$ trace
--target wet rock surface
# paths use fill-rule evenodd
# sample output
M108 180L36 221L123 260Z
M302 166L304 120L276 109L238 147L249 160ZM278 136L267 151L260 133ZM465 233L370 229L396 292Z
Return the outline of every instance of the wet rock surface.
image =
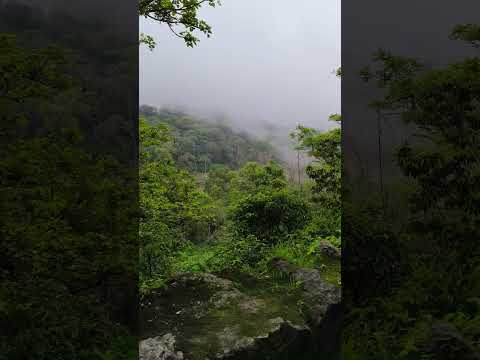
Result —
M341 302L341 289L325 280L319 270L299 268L291 265L286 261L280 258L272 260L272 266L278 270L287 274L295 280L300 282L303 290L303 297L305 304L307 325L312 329L312 343L314 348L313 352L318 358L323 357L330 359L335 359L339 357L341 328L343 319L343 312Z
M336 259L340 259L341 257L341 250L336 247L330 243L331 242L325 240L320 242L317 249L316 250L319 254L332 258Z
M480 360L480 356L453 325L446 323L432 324L429 337L423 347L423 355L427 355L430 359L439 360L448 360L453 359L464 360Z
M140 342L139 349L139 360L183 360L183 353L175 351L175 345L176 339L172 334L168 333L163 336L156 337L147 339Z
M315 346L321 325L328 317L331 310L328 305L338 300L339 293L318 277L317 272L306 269L294 269L285 264L302 282L304 287L300 298L286 301L283 297L266 296L262 293L248 292L237 283L211 274L191 273L179 274L167 284L166 288L155 291L141 302L141 337L140 354L142 360L211 360L215 359L248 360L263 360L314 359L318 358L313 352L320 350ZM307 304L309 311L306 319L295 302L297 300Z

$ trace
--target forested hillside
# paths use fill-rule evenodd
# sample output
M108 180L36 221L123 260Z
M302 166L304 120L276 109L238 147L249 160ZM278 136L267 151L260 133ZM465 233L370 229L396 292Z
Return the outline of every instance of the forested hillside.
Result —
M243 124L241 132L223 122L202 119L177 111L142 105L140 113L140 264L140 359L200 360L213 359L289 360L334 359L339 350L341 312L340 299L341 218L340 189L340 116L332 116L333 130L322 132L312 128L287 126L305 115L271 110L267 92L256 91L254 103L246 104L247 97L239 96L242 106L263 109L253 118L264 119L249 127ZM218 1L141 1L141 13L168 24L172 31L184 25L187 30L175 34L184 38L187 46L195 46L196 40L191 33L195 28L210 36L211 28L203 21L197 21L196 12L203 3L215 8ZM153 38L143 33L140 40L152 49L156 46ZM195 107L197 98L187 102L183 97L171 103ZM226 112L240 118L245 115L239 110ZM282 126L277 116L290 117ZM282 105L296 103L290 97ZM154 84L152 92L162 88Z
M185 166L184 158L180 156L188 139L192 143L206 141L201 136L203 131L210 130L212 134L225 134L235 139L251 139L237 135L228 128L213 126L186 118L166 116L167 112L159 112L141 119L140 135L141 151L140 180L144 230L151 229L148 233L158 238L143 237L153 248L143 260L148 262L145 266L144 279L165 278L169 272L164 272L169 262L178 260L176 250L183 251L193 244L214 242L216 247L219 242L237 248L236 240L244 241L255 238L250 245L261 244L283 248L289 245L284 241L295 236L305 242L305 249L323 238L329 238L338 247L340 242L340 204L339 195L340 173L340 134L339 129L320 134L313 129L300 127L292 135L299 143L299 147L317 158L306 170L310 180L300 186L289 182L281 165L274 161L263 163L246 160L243 166L237 170L228 167L236 163L220 158L208 167L203 189L197 186L194 176L195 169ZM215 159L216 154L207 146L203 155ZM290 256L294 262L304 261L307 255L306 251L301 257ZM251 142L251 144L265 148L268 144ZM227 148L227 142L216 146ZM163 242L171 234L171 241ZM153 249L159 247L157 256ZM161 261L155 256L166 257ZM240 158L249 159L241 153ZM165 252L167 243L171 248ZM252 153L252 148L245 148Z
M232 326L247 326L233 335L236 342L250 338L254 343L262 330L273 336L280 336L277 327L261 329L272 321L282 321L281 329L292 326L287 320L308 328L305 340L309 345L302 349L297 359L309 359L326 351L317 349L316 331L320 328L326 306L337 302L340 280L340 246L341 242L339 186L340 182L340 128L324 133L300 126L292 135L301 150L306 152L315 159L307 168L308 180L303 185L288 180L283 167L274 161L262 163L247 160L254 150L268 145L256 142L245 143L246 154L239 154L245 163L238 169L239 164L226 157L218 157L206 147L203 154L217 161L207 168L202 186L195 180L195 169L188 168L181 156L187 138L193 143L206 140L199 135L206 133L230 136L237 141L250 138L240 136L225 127L211 126L191 119L169 116L161 112L140 119L140 206L141 210L140 233L140 289L142 296L142 346L163 346L172 335L191 359L201 359L219 352L232 351L239 357L252 350L246 345L235 348L216 339ZM295 349L296 336L288 335L286 349ZM279 349L261 349L277 358ZM158 333L168 337L162 340L150 338ZM214 144L220 149L229 147L227 142ZM250 309L243 316L237 312L244 307ZM195 340L195 336L205 337L204 343ZM226 287L219 293L218 287Z
M275 149L269 143L256 139L250 134L236 131L226 124L211 122L199 119L183 112L166 109L158 109L154 107L143 105L140 109L140 116L144 117L146 123L153 125L158 124L167 125L173 138L172 156L175 161L177 167L193 172L205 172L219 165L223 165L233 169L238 169L249 161L253 161L265 164L270 160L280 161Z
M123 47L114 27L100 24L94 27L86 26L81 20L67 16L62 12L51 14L47 22L24 6L17 7L10 1L11 7L0 8L0 46L2 55L0 61L0 111L2 119L0 135L0 185L2 196L0 207L0 251L3 257L0 267L0 298L3 330L0 342L0 359L134 358L136 354L136 338L132 335L136 322L137 248L137 180L135 142L132 130L137 126L135 118L128 117L136 107L133 95L135 52Z
M388 183L377 192L358 200L345 193L343 214L345 257L343 278L346 312L346 322L343 334L344 359L479 359L480 342L480 261L479 230L480 158L478 154L478 141L480 133L480 59L478 55L456 61L448 65L434 68L420 59L401 56L385 50L380 50L373 55L373 62L362 71L363 79L381 91L383 96L371 102L371 106L381 114L397 113L400 124L415 125L413 134L394 150L395 162L405 176L396 183ZM476 24L460 24L453 28L449 38L462 41L478 50L480 42L480 26ZM345 177L345 184L354 182L358 194L359 180Z

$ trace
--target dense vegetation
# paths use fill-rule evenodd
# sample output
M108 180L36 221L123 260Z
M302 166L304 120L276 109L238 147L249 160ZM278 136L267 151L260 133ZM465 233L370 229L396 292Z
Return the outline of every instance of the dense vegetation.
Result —
M323 134L313 129L300 127L291 135L297 142L297 151L303 151L315 159L307 169L308 180L302 184L298 173L298 183L286 178L284 166L268 142L257 140L247 134L234 131L224 124L205 122L175 111L159 110L149 106L142 106L140 110L140 243L140 288L142 293L161 285L176 273L186 271L200 271L245 274L258 278L271 276L270 259L280 256L299 266L325 268L318 250L319 242L326 241L339 248L341 242L340 219L340 132L338 128ZM211 27L197 16L201 5L216 6L220 2L208 1L140 1L140 15L165 24L191 48L199 40L192 34L196 31L211 36ZM156 41L151 37L142 33L139 41L153 49ZM330 272L330 280L339 282L339 267ZM179 34L175 27L184 28ZM333 120L340 121L339 116L333 116Z
M36 39L35 51L26 51L33 41L2 34L0 68L4 81L0 82L2 119L0 232L2 253L0 303L2 338L0 353L7 358L66 359L135 358L137 343L128 330L129 306L135 292L137 269L140 274L140 289L144 294L179 272L238 273L260 278L273 276L269 261L279 256L298 266L323 268L324 262L317 249L324 239L339 248L342 241L340 211L341 156L339 127L325 133L299 126L293 134L300 148L315 159L306 169L309 180L302 184L290 183L271 146L220 124L204 122L183 114L143 107L140 128L139 214L136 207L136 175L129 166L133 154L129 153L128 122L98 108L129 111L127 103L109 103L117 84L101 84L95 77L110 67L107 59L97 70L82 68L74 73L67 71L66 59L58 49L42 47L45 39ZM440 321L453 323L469 343L478 350L480 335L480 264L479 231L480 167L477 148L480 129L480 58L473 57L440 69L424 69L417 61L379 52L375 58L380 65L376 71L365 70L362 75L386 90L386 97L373 105L380 111L400 111L403 121L415 124L423 140L405 144L397 150L397 163L412 185L400 194L406 204L401 226L384 198L398 188L386 189L378 196L354 201L343 192L344 259L346 287L347 322L344 334L344 354L346 359L418 359L432 323ZM152 16L161 22L187 25L186 33L180 35L190 46L195 44L194 29L210 35L210 27L196 18L201 1L140 1L140 14ZM478 47L480 40L478 25L458 25L451 36ZM77 44L75 60L82 64L97 44L88 32ZM140 258L137 266L136 219L139 215ZM338 268L325 274L330 281L339 281ZM130 67L127 59L116 69L118 77ZM109 141L105 135L113 130L117 133ZM153 39L145 37L143 41L153 46ZM52 131L51 124L63 125ZM340 123L339 115L331 118ZM128 88L129 78L122 86Z
M309 173L312 179L300 186L288 182L281 166L273 161L262 164L252 161L247 162L238 170L230 168L231 162L229 157L218 158L219 162L209 168L203 182L197 182L191 168L188 172L181 161L175 161L175 154L179 153L177 146L184 147L185 141L176 141L175 134L181 137L184 132L178 130L182 125L179 119L162 122L141 120L140 133L141 149L140 184L141 221L140 226L141 256L141 290L145 292L164 283L168 278L178 272L189 271L205 271L217 273L241 273L256 277L270 276L270 259L280 256L297 265L308 267L321 267L321 258L316 250L320 241L327 240L339 248L341 239L338 195L333 194L337 187L322 187L318 182L320 172L328 178L337 179L339 172L336 160L321 154L318 150L324 147L333 148L332 152L339 156L340 150L338 139L338 128L324 134L319 134L313 129L301 128L298 138L299 144L317 158ZM195 140L207 129L214 133L219 131L223 134L234 134L230 129L183 119L187 128L196 125L195 131L190 130L189 137ZM207 151L214 148L205 147L205 155L214 158L216 153ZM331 277L331 281L339 281L338 268Z
M138 271L138 205L136 135L136 94L138 55L135 32L131 33L130 45L125 46L125 35L120 36L115 26L105 26L90 18L83 22L64 13L53 6L47 20L37 13L38 9L27 2L3 2L1 7L0 38L0 119L0 192L2 199L0 206L0 251L3 259L0 268L0 359L134 359L138 357L138 341L132 334L136 331ZM187 45L196 43L192 27L208 35L210 31L207 24L197 19L196 14L201 2L183 1L140 1L139 15L164 13L164 17L158 21L168 22L176 17L174 7L181 3L181 22L188 27L184 39ZM143 40L152 45L151 39L144 35Z
M110 47L115 48L118 44L109 29L98 26L92 42L92 30L77 22L52 14L48 23L36 22L26 15L20 25L13 17L1 23L0 36L1 59L0 106L1 127L0 166L0 248L3 258L0 268L0 357L7 359L53 359L132 358L136 356L136 339L131 335L135 325L137 281L137 238L137 196L134 146L135 141L125 129L133 129L131 122L121 116L131 111L130 93L126 90L130 88L131 50L123 49L100 59L93 54L105 52L104 38L108 38ZM64 21L68 21L75 34L64 34ZM114 70L111 65L112 60L119 65ZM48 35L53 33L55 37L54 43Z
M172 33L176 36L182 39L187 47L191 47L196 46L199 40L195 32L201 32L209 38L212 33L211 26L205 21L199 18L198 13L202 6L207 6L214 7L220 5L220 0L139 0L139 16L147 18L168 26ZM156 42L151 35L140 33L140 43L146 45L151 49L155 48Z
M164 124L169 128L173 140L171 153L177 167L187 170L193 173L204 173L219 165L228 167L232 169L238 169L250 161L265 163L270 160L280 161L275 149L267 142L256 139L247 133L236 131L226 124L202 121L190 115L177 111L165 109L158 109L154 107L143 105L140 109L140 116L144 118L147 124Z
M412 359L432 355L427 347L432 327L436 323L447 323L455 326L460 335L450 334L450 341L436 349L438 358L465 358L465 349L457 354L452 336L463 337L467 344L478 351L480 334L480 291L479 202L480 185L478 147L480 131L479 113L480 87L480 59L476 57L467 58L442 68L428 69L416 60L392 55L384 50L375 55L376 66L364 69L363 76L385 90L386 97L372 104L380 112L398 112L401 116L400 120L416 126L417 136L400 146L396 153L396 160L405 177L402 182L411 184L400 194L407 206L400 214L401 220L398 227L398 211L381 199L397 191L395 183L376 199L363 199L364 206L351 199L345 202L343 221L345 228L345 298L347 302L347 325L344 334L344 356L349 359ZM479 27L475 25L460 25L453 30L452 38L463 40L477 47L480 42ZM363 279L360 284L354 280Z

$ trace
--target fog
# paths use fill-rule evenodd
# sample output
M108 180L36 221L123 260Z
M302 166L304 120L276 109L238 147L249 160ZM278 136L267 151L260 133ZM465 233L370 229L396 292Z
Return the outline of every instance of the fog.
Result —
M161 107L180 107L192 113L226 118L245 130L255 133L265 130L265 124L271 124L287 132L294 129L297 123L325 130L333 125L327 120L330 114L340 112L340 81L333 72L341 63L340 12L340 0L313 1L309 0L298 0L294 2L282 0L224 0L221 7L203 9L200 14L214 29L211 39L201 35L198 47L187 48L181 39L174 36L167 27L144 18L140 19L140 31L155 37L158 47L152 52L145 46L140 47L140 103Z
M351 0L343 6L342 61L344 70L342 99L344 104L342 112L342 138L343 168L351 174L368 176L377 181L379 172L378 137L378 119L375 111L367 106L371 102L382 98L384 94L371 84L365 84L355 71L366 65L372 64L372 55L377 49L382 48L396 55L411 57L430 67L442 67L450 63L476 54L476 50L462 42L449 40L449 35L455 25L463 23L478 23L478 2L462 0L458 2L443 2L440 7L435 0L392 2L387 2L380 0L372 0L367 3ZM382 119L382 156L384 163L384 179L398 180L399 172L395 159L396 147L407 139L412 143L412 132L419 132L411 123L409 127L397 116Z

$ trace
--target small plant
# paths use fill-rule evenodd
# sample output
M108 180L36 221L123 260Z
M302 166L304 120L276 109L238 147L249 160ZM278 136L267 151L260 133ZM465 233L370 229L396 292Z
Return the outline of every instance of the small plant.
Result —
M303 282L299 280L295 279L292 277L290 277L289 282L289 286L292 291L296 291L302 288Z

